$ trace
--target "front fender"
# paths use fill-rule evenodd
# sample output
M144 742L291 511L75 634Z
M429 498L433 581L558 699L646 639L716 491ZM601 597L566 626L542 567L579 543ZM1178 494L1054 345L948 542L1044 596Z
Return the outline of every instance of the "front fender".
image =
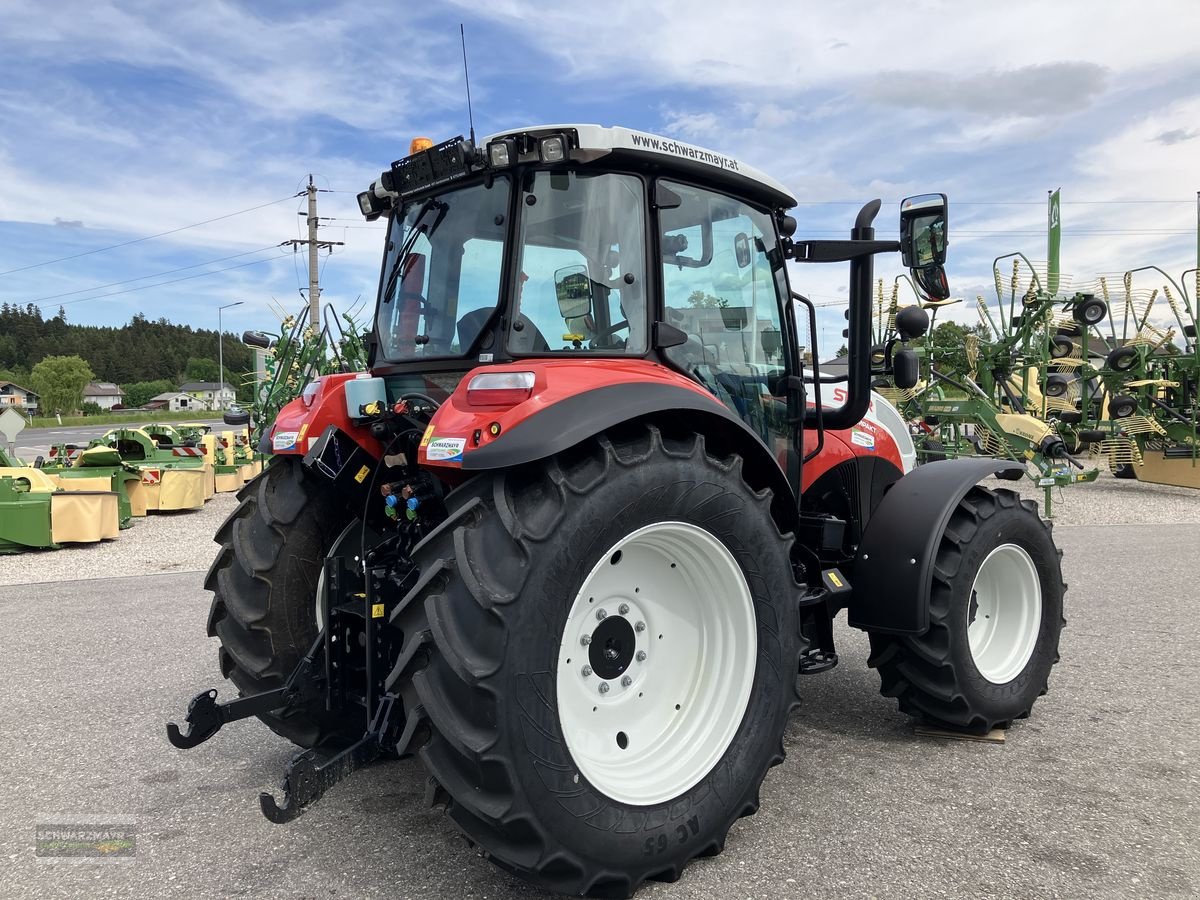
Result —
M1014 461L978 458L962 458L921 465L892 484L872 516L858 548L852 573L853 594L848 607L848 624L864 630L895 634L923 634L928 628L933 568L940 540L954 510L973 485L989 475L1016 480L1024 475L1025 465Z

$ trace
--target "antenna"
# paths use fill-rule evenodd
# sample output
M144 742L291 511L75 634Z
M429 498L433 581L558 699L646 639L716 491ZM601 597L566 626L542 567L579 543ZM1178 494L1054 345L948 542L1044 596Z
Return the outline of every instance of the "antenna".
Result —
M464 78L466 89L467 100L470 131L470 140L473 147L475 143L475 137L469 80L464 26L460 22L460 36L464 68Z

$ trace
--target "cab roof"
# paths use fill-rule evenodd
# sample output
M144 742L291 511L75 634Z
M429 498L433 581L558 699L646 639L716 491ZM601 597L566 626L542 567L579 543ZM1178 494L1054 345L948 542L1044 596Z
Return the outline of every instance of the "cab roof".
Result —
M479 142L484 149L489 142L522 135L537 137L549 134L569 132L576 136L578 146L571 152L572 159L585 163L611 155L657 170L661 174L677 173L722 185L777 209L788 209L796 205L796 199L781 182L733 157L671 138L617 126L603 126L595 124L551 124L518 128L495 133Z

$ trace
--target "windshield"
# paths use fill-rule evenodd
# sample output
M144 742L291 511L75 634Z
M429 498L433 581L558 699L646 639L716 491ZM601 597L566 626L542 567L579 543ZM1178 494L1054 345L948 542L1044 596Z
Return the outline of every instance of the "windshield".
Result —
M485 182L406 204L392 216L377 315L377 328L382 356L390 361L467 355L499 300L509 197L509 179L501 176Z
M592 351L641 355L646 349L645 207L642 180L634 176L614 173L591 174L539 171L524 183L522 192L517 309L508 334L508 350L513 354Z

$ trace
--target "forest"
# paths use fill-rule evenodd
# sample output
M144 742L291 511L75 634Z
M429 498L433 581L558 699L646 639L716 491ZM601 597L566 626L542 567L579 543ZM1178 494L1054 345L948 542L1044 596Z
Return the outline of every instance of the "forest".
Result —
M37 305L0 304L0 378L27 386L30 372L36 364L48 356L78 356L88 363L97 381L112 382L124 386L145 382L169 382L172 390L185 380L217 380L218 332L171 323L165 319L151 320L139 313L122 326L77 325L67 322L62 307L53 318L45 318ZM247 374L253 371L252 351L241 342L238 335L226 332L224 340L225 380L238 388L241 397Z

